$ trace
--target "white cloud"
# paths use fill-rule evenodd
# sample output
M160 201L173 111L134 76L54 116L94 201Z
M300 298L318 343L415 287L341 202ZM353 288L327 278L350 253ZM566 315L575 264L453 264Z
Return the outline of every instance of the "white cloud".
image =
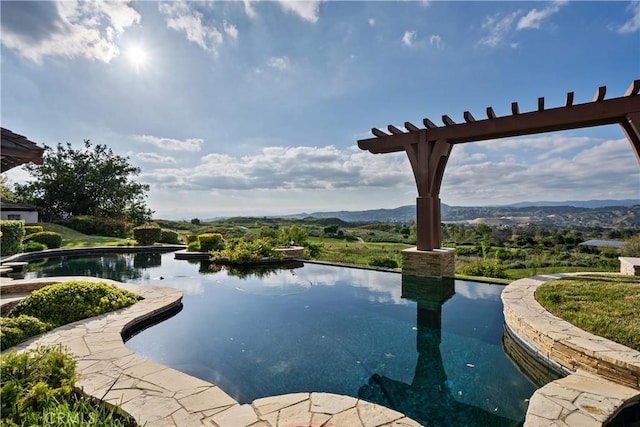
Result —
M535 8L530 11L519 20L517 26L518 30L529 28L539 29L542 21L552 15L558 12L561 7L565 6L568 2L565 0L558 0L553 2L548 6L540 10Z
M437 35L435 34L430 36L429 41L431 45L436 47L438 49L442 49L444 48L444 44L443 43L440 35Z
M471 161L463 164L452 164L446 170L443 181L441 197L461 205L477 205L500 204L525 200L571 200L583 198L597 199L638 197L638 190L640 183L640 172L627 139L613 140L585 139L551 135L535 138L477 143L472 145L487 149L492 145L501 157L492 152L491 159L476 163ZM525 156L513 154L524 149ZM558 155L563 149L567 151L565 156ZM572 149L560 147L568 143ZM548 151L555 152L555 155L547 155Z
M376 20L373 18L369 18L368 20L368 24L372 27L374 27L376 23Z
M137 158L144 162L159 164L175 164L176 160L169 156L162 156L156 153L150 153L143 152L136 154L136 158Z
M417 32L418 31L412 30L406 30L402 38L402 43L406 46L412 46L416 42Z
M314 190L350 189L365 187L412 187L414 182L411 170L403 152L395 155L372 156L367 152L355 149L341 150L333 146L319 147L288 147L275 146L263 148L257 155L233 156L226 154L214 153L204 156L198 166L188 168L160 169L145 173L143 178L149 182L161 182L166 186L184 189L209 190L215 189L226 190Z
M504 39L511 31L515 20L522 12L517 11L501 18L500 15L495 15L486 17L481 27L489 33L487 36L481 38L477 44L493 47L500 45Z
M15 50L24 57L37 63L41 62L44 56L61 56L71 58L82 57L107 63L120 54L115 38L132 25L140 23L141 15L126 2L91 1L91 2L4 2L2 6L2 44L7 48Z
M618 32L623 34L635 32L640 30L640 1L631 1L627 9L632 13L632 17L621 26L618 30Z
M279 0L280 7L285 11L292 13L311 23L316 23L319 19L319 11L320 1L316 0Z
M243 0L244 10L247 16L251 19L257 18L257 14L253 6L253 2L249 0Z
M188 40L195 43L203 49L217 55L218 48L223 42L223 37L221 33L213 24L206 22L203 14L191 7L192 5L182 0L178 1L159 3L159 9L166 17L167 26L179 32L184 32Z
M267 60L267 66L283 71L289 68L290 68L290 61L288 57L284 56L285 57L272 57Z
M176 151L197 152L201 150L204 140L196 138L191 138L183 140L159 137L148 135L131 135L132 138L137 141L154 145L164 150L171 151Z
M224 32L230 37L235 40L237 40L239 35L239 33L237 27L225 21L224 20L223 26Z

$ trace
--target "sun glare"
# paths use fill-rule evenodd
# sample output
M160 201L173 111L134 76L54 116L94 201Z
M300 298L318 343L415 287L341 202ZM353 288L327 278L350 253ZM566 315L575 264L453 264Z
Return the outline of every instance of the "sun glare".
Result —
M127 49L126 54L127 58L136 71L139 71L145 68L149 62L150 57L148 52L143 46L139 45L132 45Z

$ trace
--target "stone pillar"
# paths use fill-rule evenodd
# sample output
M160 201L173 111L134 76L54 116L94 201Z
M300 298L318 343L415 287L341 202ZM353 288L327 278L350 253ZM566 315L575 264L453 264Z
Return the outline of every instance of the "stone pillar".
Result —
M402 251L402 273L408 275L422 277L446 277L453 278L455 275L455 249L451 248L439 248L428 251L421 251L414 247Z

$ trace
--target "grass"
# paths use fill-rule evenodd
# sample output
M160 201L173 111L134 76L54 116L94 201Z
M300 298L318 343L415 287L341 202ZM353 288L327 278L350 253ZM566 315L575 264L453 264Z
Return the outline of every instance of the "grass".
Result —
M388 243L349 241L333 238L329 238L309 237L309 243L322 246L322 251L315 259L321 261L328 261L367 266L371 258L376 257L387 257L396 260L401 266L401 251L412 246L407 244L395 243Z
M581 275L544 282L536 291L536 299L548 310L553 314L584 330L634 349L640 351L640 283L637 277L631 276L609 275Z
M50 223L42 223L43 227L45 231L50 231L58 233L62 235L62 248L74 248L100 246L127 246L127 239L99 236L87 235L61 225Z

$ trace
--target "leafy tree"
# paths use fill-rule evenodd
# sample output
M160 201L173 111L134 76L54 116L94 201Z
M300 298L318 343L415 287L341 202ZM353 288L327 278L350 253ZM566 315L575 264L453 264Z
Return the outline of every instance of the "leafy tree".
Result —
M140 173L140 169L130 165L128 158L116 155L104 145L93 145L86 139L82 148L76 150L69 144L58 144L56 148L45 146L42 165L28 164L24 167L33 177L34 181L16 187L16 193L23 200L43 208L45 218L49 220L64 219L77 215L92 215L106 217L122 217L130 220L136 224L140 224L149 220L153 212L146 207L145 198L150 186L137 183L130 178Z
M629 257L640 257L640 234L632 237L624 242L621 248L621 255Z
M0 200L11 202L16 202L17 200L16 196L11 189L11 184L8 178L5 176L0 175Z

